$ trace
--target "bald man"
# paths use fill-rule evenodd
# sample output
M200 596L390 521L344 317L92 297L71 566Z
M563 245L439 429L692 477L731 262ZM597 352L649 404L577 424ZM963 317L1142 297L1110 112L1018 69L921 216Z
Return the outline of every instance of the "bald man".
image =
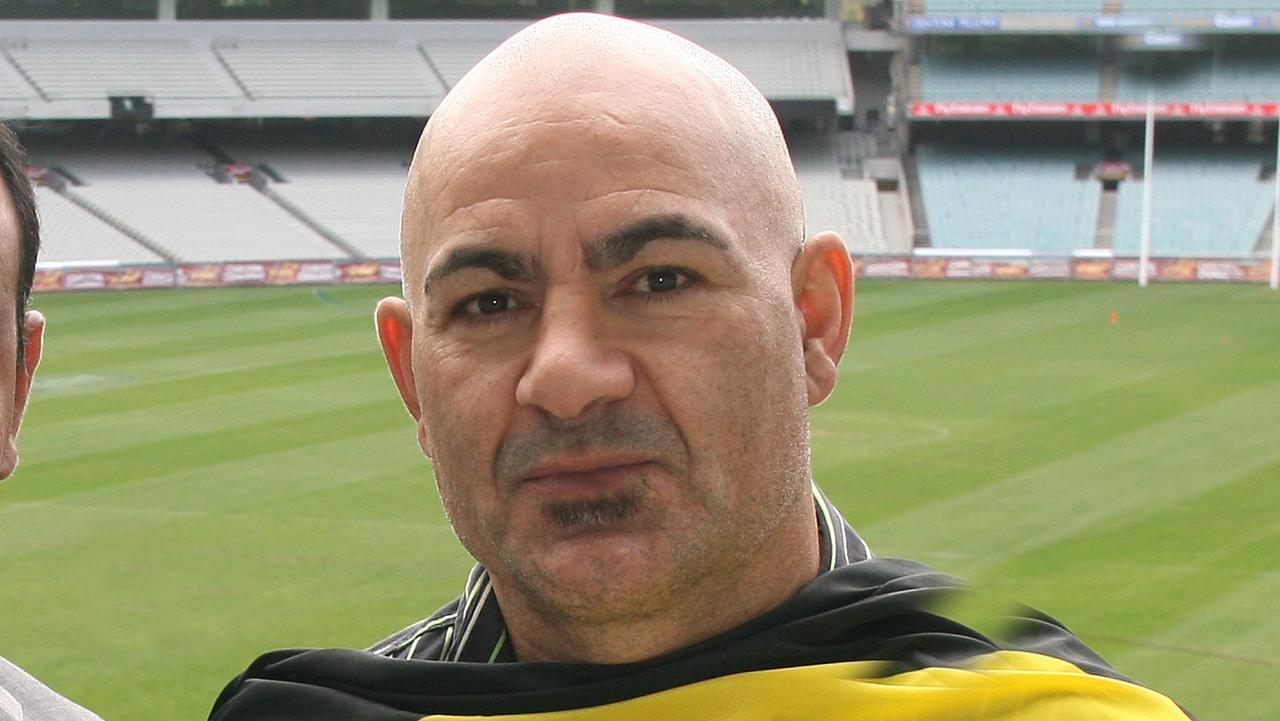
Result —
M25 172L26 158L16 135L7 125L0 123L0 319L10 319L0 322L0 427L4 430L0 443L0 481L8 478L18 463L17 435L31 387L32 379L41 355L44 320L39 312L27 309L39 245L38 220L33 192ZM0 721L98 721L98 717L59 695L6 659L0 657ZM20 623L20 619L4 619L5 623Z
M224 691L211 714L216 721L495 717L516 719L810 718L945 719L1186 719L1168 699L1123 680L1062 627L1045 617L1029 616L1018 633L1029 651L1005 647L930 610L952 582L917 563L877 558L812 482L807 409L831 394L851 323L853 283L849 256L834 232L805 237L800 192L778 124L765 99L729 64L678 37L645 25L603 16L566 15L539 22L514 36L476 66L445 99L424 130L407 186L402 236L403 296L381 302L376 327L395 383L416 427L451 525L477 563L454 602L366 651L281 651L261 657Z

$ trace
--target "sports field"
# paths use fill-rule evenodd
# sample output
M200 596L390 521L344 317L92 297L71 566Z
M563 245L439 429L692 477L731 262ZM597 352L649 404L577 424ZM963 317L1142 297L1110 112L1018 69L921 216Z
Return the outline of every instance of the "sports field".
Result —
M394 287L344 287L83 293L39 296L49 320L46 355L22 440L23 464L0 491L0 652L112 721L202 720L221 686L262 650L295 645L366 645L430 612L458 591L469 563L446 525L410 423L382 365L372 334L371 306ZM1280 299L1280 295L1258 286L1089 284L903 281L861 283L855 329L836 396L814 413L816 477L880 554L916 557L967 577L994 594L1038 606L1065 620L1124 672L1175 697L1206 721L1262 721L1280 718Z

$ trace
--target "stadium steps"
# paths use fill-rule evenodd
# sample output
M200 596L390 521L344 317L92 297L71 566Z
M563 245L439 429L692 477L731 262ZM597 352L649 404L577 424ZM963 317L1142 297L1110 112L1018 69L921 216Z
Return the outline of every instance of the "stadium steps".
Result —
M11 98L30 98L37 97L47 102L48 98L21 65L14 60L8 46L0 45L0 57L4 58L5 62L0 64L0 97Z
M420 44L416 46L416 53L422 58L426 65L442 86L447 91L452 89L452 85L442 72L426 49L425 45Z
M1101 102L1111 102L1116 100L1117 94L1119 71L1116 65L1111 62L1103 62L1099 74L1099 93L1098 97Z
M909 203L911 224L913 230L912 247L930 247L932 244L925 211L916 159L912 154L905 154L902 164L907 186L907 194Z
M246 98L255 99L254 95L234 71L223 56L218 51L219 45L215 43L210 50L213 59L235 86Z
M910 252L913 240L911 229L909 203L905 202L905 194L900 191L882 191L877 194L879 203L885 246L892 251Z
M1273 226L1276 221L1276 214L1274 206L1258 237L1254 247L1254 254L1258 256L1265 256L1269 254L1273 235Z
M177 263L178 259L174 255L152 239L91 201L72 190L69 184L58 184L62 187L54 187L55 191L73 203L169 263Z
M919 102L923 97L923 72L920 64L909 64L906 68L906 94L908 102Z
M1098 249L1112 249L1115 235L1115 222L1118 200L1117 191L1102 189L1099 205L1094 247Z
M350 257L363 260L369 257L343 238L305 212L302 208L273 190L266 178L259 173L255 173L251 185L260 193L276 204L287 213L308 227L338 249Z

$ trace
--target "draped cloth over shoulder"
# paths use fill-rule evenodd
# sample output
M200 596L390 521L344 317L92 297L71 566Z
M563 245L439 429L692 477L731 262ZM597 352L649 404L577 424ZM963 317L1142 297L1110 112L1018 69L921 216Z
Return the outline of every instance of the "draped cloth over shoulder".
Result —
M1011 641L1002 644L933 610L958 587L955 580L916 562L897 559L871 559L848 564L818 577L786 604L728 633L662 657L631 664L478 663L402 660L354 650L285 650L263 655L225 689L212 710L211 721L414 721L425 718L596 719L700 718L733 708L735 719L847 718L853 713L879 719L988 719L994 721L1093 719L1183 721L1190 717L1167 698L1124 679L1066 629L1048 617L1028 612Z

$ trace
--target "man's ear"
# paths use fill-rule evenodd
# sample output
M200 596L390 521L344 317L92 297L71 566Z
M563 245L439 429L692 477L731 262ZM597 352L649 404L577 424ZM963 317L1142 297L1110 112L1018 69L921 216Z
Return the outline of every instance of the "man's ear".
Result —
M0 479L7 478L16 467L18 460L17 437L21 422L30 393L33 377L41 358L43 335L45 320L42 314L33 310L27 312L24 318L24 354L23 363L15 369L14 396L10 417L3 420L3 446L0 450Z
M828 397L835 386L838 366L847 342L853 315L854 282L852 264L843 240L834 232L822 232L807 241L793 265L793 286L796 303L802 318L801 330L809 403L815 406Z
M416 421L421 421L421 409L418 399L412 364L412 321L407 304L403 299L395 297L386 297L378 303L375 313L375 323L377 334L393 380L407 409Z

